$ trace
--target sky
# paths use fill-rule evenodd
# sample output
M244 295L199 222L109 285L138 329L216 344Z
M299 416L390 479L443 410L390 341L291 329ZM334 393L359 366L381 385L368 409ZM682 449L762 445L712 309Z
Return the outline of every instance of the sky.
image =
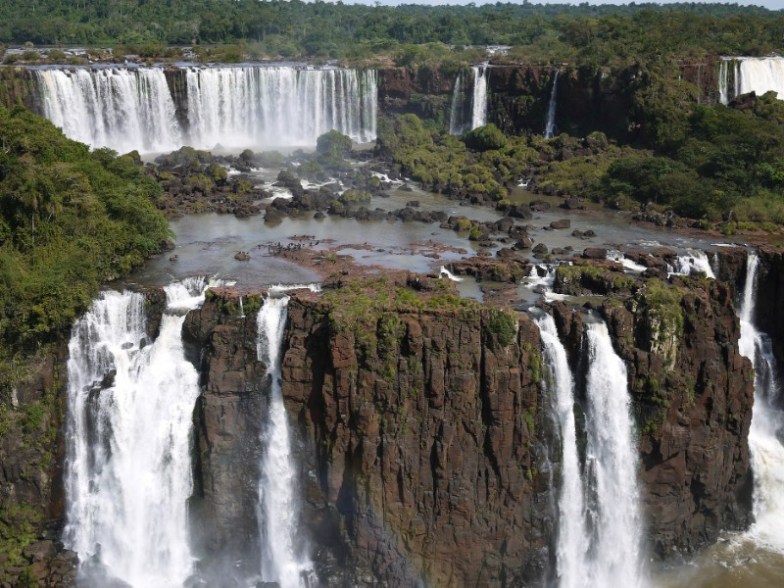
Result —
M378 0L379 4L386 5L409 4L436 5L463 5L472 3L472 0ZM752 5L763 6L769 9L776 10L780 10L784 9L784 0L756 0L750 1L739 0L741 1L729 2L741 5ZM583 0L531 0L531 4L579 4ZM589 0L590 4L604 5L609 4L625 4L630 2L623 0ZM354 1L369 4L375 4L377 0L343 0L347 3ZM495 3L496 0L474 0L475 4ZM657 0L656 3L663 4L673 3L681 0ZM502 2L514 2L517 0L499 0ZM646 0L641 0L637 3L641 3Z

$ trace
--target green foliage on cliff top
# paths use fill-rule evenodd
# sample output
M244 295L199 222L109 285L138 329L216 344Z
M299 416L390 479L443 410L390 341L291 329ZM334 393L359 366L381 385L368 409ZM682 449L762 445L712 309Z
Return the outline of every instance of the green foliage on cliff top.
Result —
M493 125L476 129L466 136L466 142L458 138L428 129L416 115L407 114L381 124L377 150L379 154L389 157L401 166L405 174L421 182L424 188L458 198L474 198L480 200L499 201L509 194L505 184L516 181L538 155L527 137L506 137ZM481 152L469 149L467 143L481 147Z
M90 303L102 282L126 272L160 249L169 234L167 223L153 205L160 191L154 181L144 176L139 165L130 154L119 158L107 150L90 151L86 146L68 139L51 123L26 111L1 109L0 115L0 346L29 349L56 338Z

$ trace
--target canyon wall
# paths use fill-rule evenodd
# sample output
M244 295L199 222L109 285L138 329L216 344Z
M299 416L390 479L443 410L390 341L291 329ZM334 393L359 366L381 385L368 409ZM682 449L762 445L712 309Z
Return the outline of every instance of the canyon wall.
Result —
M559 469L558 434L551 417L538 328L526 314L515 315L446 297L436 281L410 278L407 282L371 286L396 295L396 302L377 307L363 285L337 280L320 293L292 292L282 352L282 389L291 422L297 469L297 494L302 496L300 539L308 542L317 573L329 585L496 585L546 585L554 575ZM661 557L692 551L715 541L720 530L746 528L750 523L752 483L747 442L753 395L752 367L737 351L739 331L731 284L698 278L673 278L672 286L652 278L635 280L609 262L563 269L555 287L565 292L601 291L609 296L592 310L606 320L617 353L625 360L639 438L642 496L649 547ZM217 584L258 570L258 476L267 401L266 366L256 356L256 315L264 293L245 294L243 314L235 291L218 290L186 318L182 333L188 356L200 371L203 390L194 411L194 494L190 504L201 574ZM2 443L3 540L18 545L15 557L0 562L6 580L30 573L40 584L72 581L75 558L55 543L62 525L62 392L58 379L66 357L55 353L15 395L18 406ZM551 308L579 384L585 376L586 309L556 302ZM740 283L745 277L743 249L721 251L718 277ZM778 252L762 252L761 284L781 276ZM148 334L155 337L161 308L160 291L148 291ZM772 305L778 289L765 283ZM110 382L96 382L96 393ZM43 400L47 411L36 415Z
M283 354L282 389L294 431L304 527L319 574L332 585L472 585L545 585L555 570L556 494L560 455L544 382L539 331L528 315L517 315L510 330L502 312L484 308L419 308L375 311L358 301L356 291L339 289L321 294L297 291L291 297ZM648 546L661 557L696 550L715 541L720 530L746 528L750 523L752 483L747 442L753 396L752 367L737 351L739 328L732 301L734 289L722 283L678 278L674 287L650 279L634 295L616 290L596 311L606 319L618 353L626 362L642 461L641 481ZM258 401L250 400L261 367L245 348L254 328L246 321L221 315L219 297L209 301L186 324L202 333L195 340L211 341L201 359L206 387L195 416L202 484L212 479L214 497L203 492L204 509L215 514L217 529L255 518L247 503L255 499L255 489L226 474L226 457L258 439ZM587 317L582 309L558 302L552 309L578 381L585 378L584 339ZM232 451L203 453L208 437L226 440ZM217 508L223 492L232 492L235 509L226 515ZM243 466L256 472L255 448ZM236 417L243 396L254 406ZM219 549L222 539L218 531L211 549ZM216 429L216 415L229 414Z
M596 309L606 319L616 350L626 363L634 410L640 435L639 445L642 461L641 484L650 547L662 558L677 552L691 552L714 542L722 529L743 530L751 523L752 479L747 441L753 406L753 367L738 351L740 329L733 302L734 289L725 283L705 279L675 278L672 288L654 279L624 301L611 300ZM585 330L585 316L561 302L554 307L556 322L572 354L578 373L585 370L578 360ZM613 272L616 286L620 274Z

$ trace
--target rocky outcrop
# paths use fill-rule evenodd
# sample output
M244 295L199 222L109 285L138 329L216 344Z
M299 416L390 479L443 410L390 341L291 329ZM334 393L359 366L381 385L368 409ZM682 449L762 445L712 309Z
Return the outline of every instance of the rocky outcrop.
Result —
M64 521L64 494L62 480L65 459L64 432L65 394L64 375L67 352L65 344L51 346L25 358L21 353L13 364L4 362L0 367L0 586L74 586L76 555L65 550L58 540ZM10 389L5 387L12 378L17 379Z
M642 459L641 480L649 543L660 557L679 551L689 552L714 542L721 530L746 528L751 522L752 479L747 442L753 403L753 375L751 363L738 353L739 325L733 303L733 288L712 280L683 278L670 285L656 279L638 282L622 304L611 300L598 308L608 325L617 352L627 364L628 382L640 435L639 445ZM584 315L563 303L554 306L556 319L577 368L584 328Z
M758 252L760 263L756 286L757 298L755 323L760 326L762 331L769 335L772 341L775 355L780 365L784 365L784 315L781 311L784 294L784 252L781 248L767 247L759 247ZM742 283L738 290L742 292Z
M183 327L183 338L188 356L201 373L203 389L194 411L194 441L195 445L194 494L191 503L197 550L202 557L201 573L204 578L213 579L213 585L225 585L225 574L236 574L239 579L258 571L258 527L256 516L260 452L260 439L263 417L266 412L265 379L266 366L256 358L256 311L261 303L258 296L246 298L244 303L245 315L241 314L236 295L218 291L209 293L207 301L201 308L189 313Z
M284 397L304 436L299 457L307 471L303 520L310 521L317 554L334 549L334 537L342 539L343 580L353 585L392 585L396 586L539 585L550 567L553 523L542 443L547 427L541 406L539 333L531 320L485 309L406 310L363 314L353 326L347 326L345 316L312 295L302 294L291 298L282 375ZM350 294L340 305L352 305Z

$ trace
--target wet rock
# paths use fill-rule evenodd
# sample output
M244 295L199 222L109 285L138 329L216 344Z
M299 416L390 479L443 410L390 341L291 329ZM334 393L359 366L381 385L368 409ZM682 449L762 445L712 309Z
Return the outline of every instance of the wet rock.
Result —
M496 221L493 225L493 230L497 232L505 233L509 234L514 227L514 219L508 216Z
M547 211L551 209L551 205L548 201L537 200L531 202L529 206L530 210L537 212L542 212Z
M532 250L533 254L538 257L543 257L547 255L549 250L547 246L543 243L538 243Z
M571 224L570 219L561 219L550 222L550 228L555 229L566 229L570 228Z
M524 205L514 205L509 207L507 211L507 215L511 217L516 218L527 220L532 219L531 207Z
M565 209L570 210L581 210L585 209L585 205L582 202L580 198L571 197L564 200L564 201L560 206Z
M587 259L603 260L607 258L607 249L595 247L591 247L583 250L582 256Z

